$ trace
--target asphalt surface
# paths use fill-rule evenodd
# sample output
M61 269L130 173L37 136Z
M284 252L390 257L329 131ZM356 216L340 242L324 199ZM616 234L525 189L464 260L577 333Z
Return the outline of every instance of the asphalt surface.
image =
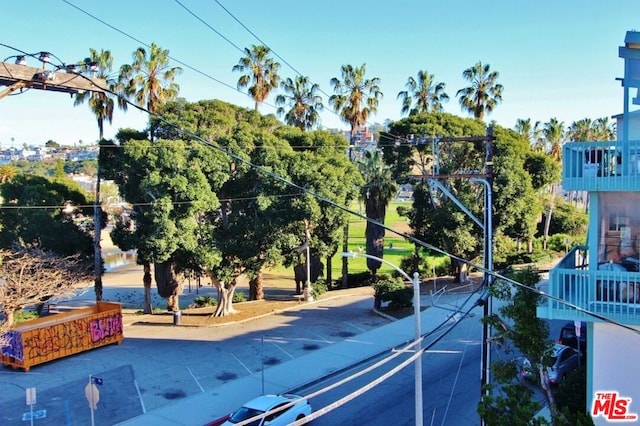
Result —
M376 315L372 309L371 289L365 288L312 303L304 303L294 309L247 322L210 327L192 327L168 325L140 324L135 321L124 324L124 339L121 345L110 345L33 367L27 372L6 367L0 369L0 425L23 425L30 420L30 408L34 411L35 425L113 425L205 392L209 392L226 383L264 371L267 376L270 368L322 349L389 323L388 319ZM142 292L127 282L113 286L105 283L105 300L125 299L132 304L132 292ZM92 412L85 394L90 375L100 378L98 408ZM74 307L89 305L94 294L90 291L72 300L58 304ZM27 388L36 388L36 404L31 407L26 405L25 393ZM185 297L193 297L192 292L185 291Z

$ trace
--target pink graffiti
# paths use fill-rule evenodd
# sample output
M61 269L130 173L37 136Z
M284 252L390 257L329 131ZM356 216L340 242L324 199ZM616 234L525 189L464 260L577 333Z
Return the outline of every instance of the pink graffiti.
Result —
M123 328L122 321L122 317L118 315L115 316L107 317L90 321L90 333L92 342L97 342L111 336L115 336L122 333Z

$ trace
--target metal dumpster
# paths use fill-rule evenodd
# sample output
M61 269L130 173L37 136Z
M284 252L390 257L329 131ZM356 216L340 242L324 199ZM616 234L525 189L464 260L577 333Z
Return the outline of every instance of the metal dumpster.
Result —
M0 349L0 360L4 365L29 371L31 366L57 359L102 346L114 343L120 344L123 338L123 329L121 304L110 302L97 302L94 306L56 314L20 323L10 328L5 334L8 339L9 343Z

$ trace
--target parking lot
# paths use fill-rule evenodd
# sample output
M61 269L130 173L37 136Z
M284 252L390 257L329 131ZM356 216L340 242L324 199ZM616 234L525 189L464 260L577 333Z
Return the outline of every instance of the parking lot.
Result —
M268 393L268 376L270 367L346 339L357 340L357 335L389 322L372 312L370 289L362 289L341 297L336 297L309 304L300 304L297 308L251 321L212 327L191 327L160 324L139 323L134 320L124 324L124 339L121 345L111 345L33 367L27 372L6 367L0 368L0 425L23 425L31 408L26 405L25 393L27 388L36 388L37 401L33 408L39 425L90 424L93 413L95 425L111 425L201 392L214 392L218 385L263 370ZM99 399L98 409L92 413L85 393L90 375L102 379L102 385L98 385Z

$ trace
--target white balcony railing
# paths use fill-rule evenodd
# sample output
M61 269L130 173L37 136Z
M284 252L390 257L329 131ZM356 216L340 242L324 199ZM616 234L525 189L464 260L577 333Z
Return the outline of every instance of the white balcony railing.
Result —
M636 272L603 270L596 268L590 268L586 261L588 259L586 247L582 246L572 249L550 272L547 293L560 300L547 299L538 309L538 315L543 318L592 321L599 321L596 317L580 311L569 305L574 305L602 316L628 324L640 325L640 273Z
M628 141L582 142L569 142L563 145L563 189L568 190L603 191L629 191L640 190L640 141Z

